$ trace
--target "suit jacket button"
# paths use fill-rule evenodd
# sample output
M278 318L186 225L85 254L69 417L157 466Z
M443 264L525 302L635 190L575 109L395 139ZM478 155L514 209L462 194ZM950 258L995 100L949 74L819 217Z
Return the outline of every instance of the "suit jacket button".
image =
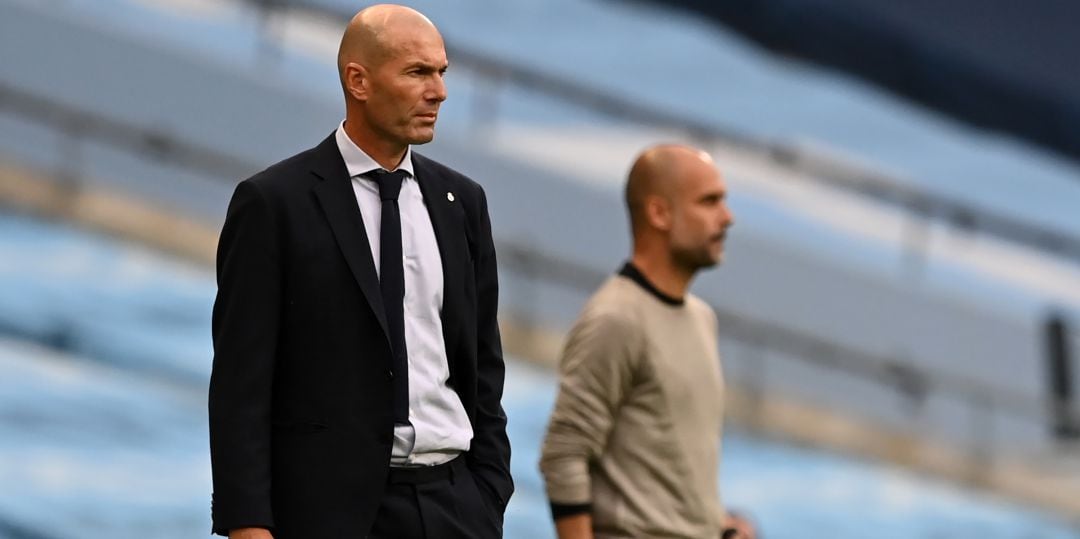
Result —
M388 378L391 379L395 376L394 375L393 370L388 370L387 373Z

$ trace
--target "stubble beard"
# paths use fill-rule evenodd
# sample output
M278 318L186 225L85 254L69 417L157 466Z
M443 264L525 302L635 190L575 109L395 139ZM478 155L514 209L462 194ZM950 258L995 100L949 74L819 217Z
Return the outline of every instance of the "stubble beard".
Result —
M701 270L712 268L718 265L723 257L722 251L714 257L707 245L702 247L688 249L676 248L672 250L672 257L673 261L677 267L691 275Z

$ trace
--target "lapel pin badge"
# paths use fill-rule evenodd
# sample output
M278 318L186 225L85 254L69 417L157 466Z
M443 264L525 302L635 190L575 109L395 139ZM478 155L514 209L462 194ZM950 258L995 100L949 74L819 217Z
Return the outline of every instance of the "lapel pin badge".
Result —
M451 192L447 192L446 196L448 201L453 202L455 199L455 197L453 193Z

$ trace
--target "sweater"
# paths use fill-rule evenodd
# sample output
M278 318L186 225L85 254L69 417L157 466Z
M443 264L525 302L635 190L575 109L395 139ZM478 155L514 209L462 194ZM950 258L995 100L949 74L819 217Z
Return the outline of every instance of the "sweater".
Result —
M717 339L717 318L709 306L691 294L681 303L664 297L628 264L628 269L608 280L587 303L569 335L559 364L560 388L544 440L540 465L552 506L590 505L596 538L655 537L719 538L724 511L717 485L723 410L723 381Z

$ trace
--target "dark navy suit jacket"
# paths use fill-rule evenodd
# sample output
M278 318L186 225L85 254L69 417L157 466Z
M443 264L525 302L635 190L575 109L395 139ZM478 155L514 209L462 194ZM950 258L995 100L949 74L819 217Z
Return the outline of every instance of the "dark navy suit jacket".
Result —
M231 200L217 251L218 292L213 311L214 364L209 393L210 442L213 478L213 531L223 534L236 527L257 526L272 528L276 539L363 537L370 529L386 485L393 435L391 352L377 274L351 181L332 134L316 147L281 162L240 183ZM465 460L499 521L514 489L509 470L510 449L501 401L505 371L496 319L498 296L496 261L484 191L477 183L447 167L413 152L414 169L436 234L444 272L442 323L450 374L449 384L461 398L475 434Z

